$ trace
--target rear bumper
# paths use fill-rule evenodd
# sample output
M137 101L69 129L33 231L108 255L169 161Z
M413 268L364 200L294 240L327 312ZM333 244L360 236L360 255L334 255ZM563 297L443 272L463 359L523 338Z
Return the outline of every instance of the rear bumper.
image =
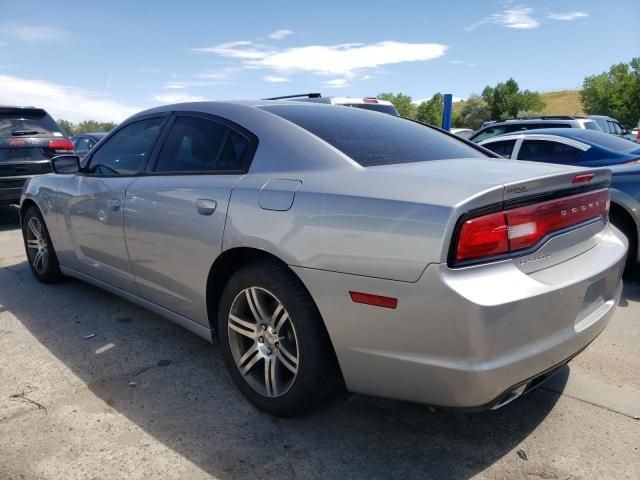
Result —
M531 274L524 273L510 261L452 271L445 265L430 265L417 283L405 283L294 267L316 301L334 346L346 384L350 391L447 407L471 409L492 408L501 402L510 391L554 370L583 349L603 331L623 291L621 279L627 247L625 237L608 224L598 236L598 243L590 250L557 265ZM394 310L352 303L348 294L349 289L399 298L398 307Z

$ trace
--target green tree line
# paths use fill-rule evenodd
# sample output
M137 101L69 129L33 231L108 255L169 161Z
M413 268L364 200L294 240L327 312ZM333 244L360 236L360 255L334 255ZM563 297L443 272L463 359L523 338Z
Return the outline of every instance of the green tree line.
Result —
M630 62L613 65L609 71L585 77L580 93L584 110L589 114L608 115L615 118L628 127L636 127L640 116L640 58L634 58ZM537 91L521 90L517 82L511 78L494 86L486 86L480 95L472 93L460 110L452 115L452 127L478 129L485 122L491 120L503 120L507 118L523 118L541 115L545 107L545 102ZM391 101L399 112L401 116L437 126L441 125L443 106L443 95L438 92L429 99L416 105L411 96L401 93L380 93L379 99ZM568 116L574 112L567 112Z
M100 122L93 120L86 120L78 123L74 123L64 119L58 119L57 122L60 127L70 136L72 136L84 133L99 132L108 132L117 126L117 124L113 122Z

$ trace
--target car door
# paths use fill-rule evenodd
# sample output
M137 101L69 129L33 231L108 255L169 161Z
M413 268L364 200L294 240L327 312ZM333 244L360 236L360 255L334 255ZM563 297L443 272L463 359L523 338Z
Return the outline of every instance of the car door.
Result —
M157 156L148 167L146 175L138 178L127 187L125 206L125 228L126 240L140 295L145 299L208 327L206 304L206 286L210 268L222 249L222 241L228 205L233 187L246 171L257 140L250 133L221 119L210 116L184 113L174 117Z
M525 137L517 153L517 158L521 160L538 161L550 163L573 164L579 163L579 158L584 151L567 144L551 140L535 139L528 139Z
M158 116L139 120L128 124L117 131L95 152L91 154L82 172L69 178L59 191L58 198L70 245L60 260L61 264L76 271L130 293L137 293L135 279L126 248L123 230L125 194L127 188L144 170L149 157L165 123L167 117Z

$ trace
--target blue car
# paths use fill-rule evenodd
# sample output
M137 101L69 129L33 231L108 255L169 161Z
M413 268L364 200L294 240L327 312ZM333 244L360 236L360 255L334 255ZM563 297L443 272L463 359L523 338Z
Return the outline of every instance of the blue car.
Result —
M556 128L552 129L540 129L524 131L492 137L479 144L506 158L593 167L640 163L640 144L602 132L587 129L567 128Z

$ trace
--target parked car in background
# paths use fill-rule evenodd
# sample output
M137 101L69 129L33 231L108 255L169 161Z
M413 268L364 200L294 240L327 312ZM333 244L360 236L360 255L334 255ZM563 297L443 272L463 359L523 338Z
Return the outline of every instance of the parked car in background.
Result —
M621 165L611 167L612 175L610 220L617 227L627 236L629 243L629 250L627 256L627 271L637 271L640 265L640 250L639 246L640 232L640 165Z
M471 135L473 135L474 131L470 129L466 128L452 128L451 127L450 132L462 138L469 139Z
M634 270L638 261L638 230L640 223L640 144L602 132L576 129L543 129L499 136L480 142L480 145L506 158L584 166L611 166L613 174L613 181L611 189L611 206L610 217L613 224L625 233L629 240L629 253L627 257L627 271Z
M598 115L588 115L587 118L594 120L599 126L602 131L609 134L619 136L631 140L635 141L636 137L625 127L620 124L617 120L613 118L608 116Z
M74 153L82 158L105 136L106 136L108 132L96 132L92 133L85 133L77 135L71 138L74 146Z
M480 145L506 158L585 166L593 167L632 163L640 163L640 145L625 139L613 136L603 132L583 129L537 129L502 135L479 142Z
M150 109L125 121L88 153L81 168L77 155L54 159L55 174L33 178L23 193L20 211L25 247L32 272L42 282L55 282L67 275L88 281L167 317L211 341L218 340L229 371L241 392L261 410L280 416L296 415L344 384L350 391L450 407L488 409L504 406L554 373L602 333L621 295L626 239L608 223L610 171L501 159L482 148L418 122L359 109L286 101L184 103Z
M51 172L50 159L55 155L73 152L73 146L65 133L45 110L34 107L0 106L0 204L18 203L24 182L32 176Z
M380 112L396 116L400 116L398 112L391 102L377 99L376 97L322 97L320 93L307 93L309 94L290 95L270 98L266 100L292 100L304 102L319 103L344 106Z
M545 117L521 119L511 119L503 121L488 123L468 139L477 143L495 136L519 131L546 128L574 128L594 130L601 130L595 121L583 117L563 116L543 116Z

